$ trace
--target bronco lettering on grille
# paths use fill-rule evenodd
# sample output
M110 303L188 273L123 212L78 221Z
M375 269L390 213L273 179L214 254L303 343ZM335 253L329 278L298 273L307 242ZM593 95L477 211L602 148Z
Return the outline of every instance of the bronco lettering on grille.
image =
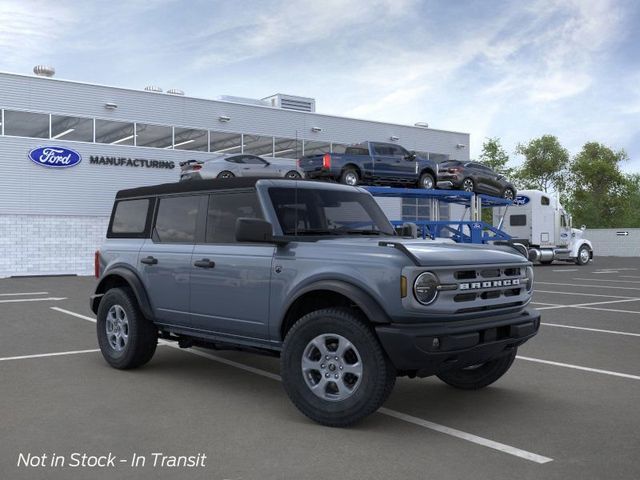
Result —
M498 280L478 282L473 282L463 283L459 284L459 290L472 290L492 288L498 287L519 286L520 284L520 279L507 279L503 280Z

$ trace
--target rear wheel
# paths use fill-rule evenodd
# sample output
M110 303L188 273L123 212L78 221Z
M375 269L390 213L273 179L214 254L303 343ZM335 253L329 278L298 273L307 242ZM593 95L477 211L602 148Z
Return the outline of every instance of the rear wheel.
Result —
M217 178L222 178L220 179L227 178L232 178L236 176L231 172L227 171L221 171L217 176Z
M112 367L120 369L130 369L144 365L153 357L157 344L158 331L154 324L143 316L138 307L135 296L129 288L115 288L107 291L100 302L97 315L97 331L98 341L102 355Z
M286 173L285 178L290 179L300 179L301 177L300 173L296 171L290 171Z
M354 186L358 185L359 181L359 176L356 170L352 168L346 168L342 173L340 179L340 183L342 183L350 186Z
M483 388L495 382L506 373L514 362L517 352L517 348L513 348L510 352L502 356L484 363L454 370L444 372L437 375L439 379L452 386L460 389L471 390Z
M474 181L470 178L465 178L462 183L461 186L462 190L468 192L473 192L475 187Z
M590 249L585 245L584 245L579 248L578 254L576 258L576 264L581 265L586 265L590 260L591 255L590 254Z
M420 178L418 184L419 188L426 189L431 189L435 188L435 181L433 175L429 173L423 173Z
M295 323L285 338L281 359L281 371L284 387L290 399L301 412L312 420L327 426L342 427L355 423L374 412L384 403L395 383L396 373L370 327L349 309L341 308L319 310L308 314Z

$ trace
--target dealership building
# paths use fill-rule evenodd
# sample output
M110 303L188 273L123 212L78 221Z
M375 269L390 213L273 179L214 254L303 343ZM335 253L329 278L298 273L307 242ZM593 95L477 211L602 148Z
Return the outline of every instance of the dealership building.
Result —
M72 274L87 275L93 272L93 254L104 238L115 193L121 189L179 180L179 162L192 159L206 160L220 154L244 153L295 159L303 155L328 152L343 152L346 145L368 140L396 143L438 161L446 159L469 160L469 134L431 129L422 124L411 126L361 120L316 113L314 99L280 94L258 100L225 96L215 100L190 97L179 90L162 91L156 87L134 90L50 78L54 71L47 67L35 67L36 75L0 74L0 277L27 275ZM430 207L408 200L389 199L385 207L390 217L409 219L428 219Z

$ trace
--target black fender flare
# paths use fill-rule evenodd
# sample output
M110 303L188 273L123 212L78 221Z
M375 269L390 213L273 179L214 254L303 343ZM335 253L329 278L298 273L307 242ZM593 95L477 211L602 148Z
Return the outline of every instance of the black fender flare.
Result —
M137 303L143 314L148 319L153 320L153 311L147 294L143 284L139 276L132 269L122 266L118 266L108 270L100 280L90 300L90 307L93 312L97 314L98 309L101 298L106 292L106 286L113 278L118 277L125 281L131 289L136 297Z
M385 311L377 301L369 294L359 287L345 281L339 280L319 280L297 290L283 310L283 314L281 318L281 325L285 319L292 305L302 296L313 291L326 290L340 294L350 299L366 316L371 322L381 324L390 323L390 319Z

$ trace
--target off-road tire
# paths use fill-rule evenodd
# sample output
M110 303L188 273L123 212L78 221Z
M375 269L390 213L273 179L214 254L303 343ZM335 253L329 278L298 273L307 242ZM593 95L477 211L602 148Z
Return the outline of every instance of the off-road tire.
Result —
M514 348L506 354L475 367L470 367L446 371L436 375L440 380L456 388L467 390L474 390L483 388L493 383L503 376L508 371L515 359L517 352L517 348Z
M360 181L360 177L357 171L353 168L348 168L344 169L340 177L340 183L347 185L353 186L357 186L358 185ZM349 183L349 178L353 178L349 176L355 176L355 183Z
M281 372L283 385L293 404L307 417L323 425L334 427L345 427L356 423L374 412L385 402L392 390L396 380L396 371L381 346L372 329L359 314L347 308L330 308L314 311L304 316L295 323L286 335L281 356ZM326 400L313 393L304 376L301 363L305 351L311 341L320 335L339 335L347 339L357 350L361 358L363 370L360 383L350 396L343 400Z
M106 361L113 367L119 369L131 369L139 367L150 361L154 354L157 346L158 332L154 324L144 317L138 306L135 296L129 288L114 288L107 291L100 302L97 315L97 334L99 346L102 354ZM120 306L126 314L128 325L128 339L122 351L117 351L110 343L106 330L107 317L108 313L113 306Z

